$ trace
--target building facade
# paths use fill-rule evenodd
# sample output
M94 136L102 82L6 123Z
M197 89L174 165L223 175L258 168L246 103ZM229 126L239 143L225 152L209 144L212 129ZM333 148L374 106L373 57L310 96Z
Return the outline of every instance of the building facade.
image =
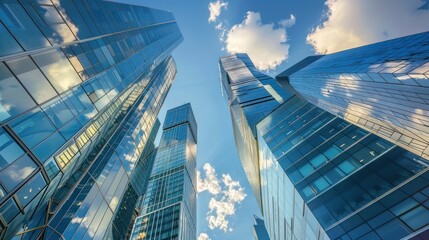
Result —
M149 156L154 147L153 143L158 125L156 117L176 74L175 64L170 54L183 38L171 13L137 6L97 0L91 1L22 1L8 0L0 2L0 89L1 153L2 165L0 169L0 238L10 239L16 234L23 239L60 239L103 238L123 239L129 231L128 226L135 216L134 206L148 179L147 169L152 167Z
M253 227L254 232L254 239L257 240L270 240L268 233L265 226L264 221L260 218L256 216L254 216L255 223Z
M177 239L181 240L196 239L196 156L197 134L197 126L190 103L168 110L163 126L163 132L160 144L156 151L155 161L149 181L148 188L142 199L141 206L141 215L136 218L131 237L131 239Z
M356 48L324 56L318 60L292 75L288 79L293 88L310 102L368 131L378 135L424 158L429 159L429 32L422 33Z
M428 228L429 180L428 164L425 159L322 109L309 102L294 90L286 79L320 58L315 56L299 63L279 75L278 80L288 94L283 96L283 102L256 124L256 139L259 157L251 161L258 161L261 188L262 210L266 227L271 239L400 239L422 234Z

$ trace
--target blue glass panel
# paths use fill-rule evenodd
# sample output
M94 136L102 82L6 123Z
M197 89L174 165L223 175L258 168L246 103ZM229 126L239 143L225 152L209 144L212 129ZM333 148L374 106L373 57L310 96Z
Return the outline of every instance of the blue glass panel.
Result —
M37 165L32 161L28 155L24 155L0 172L0 179L4 185L5 186L10 190L14 188L26 178L33 172L37 169Z
M7 1L5 4L3 0L0 4L0 15L2 20L22 46L27 50L30 50L49 46L50 44L42 34L39 29L34 23L25 11L18 2ZM6 45L0 45L0 46L4 46L13 47L10 42Z
M383 239L400 239L406 236L410 233L411 233L410 229L403 224L403 223L396 219L393 219L393 220L387 223L376 229L377 234Z
M0 209L1 214L6 221L7 222L9 223L19 212L19 210L13 198L12 198L8 200Z
M82 126L77 119L74 119L71 121L61 129L60 130L61 134L63 135L65 139L69 139L82 128Z
M12 36L0 21L0 56L4 56L20 52L22 51L22 49Z
M81 82L81 80L74 69L61 50L54 50L52 51L46 52L32 56L37 65L40 67L45 75L57 91L61 93L75 86Z
M37 67L33 61L28 57L23 57L18 59L12 60L7 62L7 65L11 68L12 72L16 75L18 79L24 86L29 92L32 97L40 104L57 95L57 94L45 77Z
M65 140L59 132L56 132L50 136L44 141L35 148L33 149L33 153L37 156L39 160L43 162L46 160L65 143Z
M429 224L429 210L427 209L423 206L420 206L416 208L407 213L400 217L404 222L414 230L417 230L426 225Z
M56 99L50 101L42 106L42 108L47 115L57 128L60 128L68 122L74 117L73 115L67 106L67 105L62 102L61 98L57 97Z
M4 168L11 163L23 155L24 153L23 149L15 142L9 134L2 129L0 129L0 170Z
M39 109L35 109L37 110L32 111L13 121L10 125L14 131L28 147L32 148L51 134L57 130L46 115Z
M0 104L0 122L10 117L15 116L31 108L36 106L35 102L31 98L18 81L3 63L0 63L0 97L1 95Z
M38 173L38 174L19 190L16 194L18 198L20 203L24 206L26 206L46 185L46 183L41 173Z
M49 177L49 178L53 179L54 176L59 172L59 168L56 162L53 158L51 158L45 162L44 166L47 173Z

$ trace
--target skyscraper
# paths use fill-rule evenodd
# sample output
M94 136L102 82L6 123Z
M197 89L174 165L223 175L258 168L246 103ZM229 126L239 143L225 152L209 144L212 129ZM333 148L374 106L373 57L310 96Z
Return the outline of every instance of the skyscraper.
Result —
M308 102L284 80L320 58L314 57L304 60L284 72L278 78L287 94L279 92L275 93L282 96L283 102L269 113L256 124L256 139L259 156L248 160L259 166L260 189L262 202L262 210L266 227L271 239L398 239L426 233L420 233L429 227L429 211L427 206L429 198L429 168L426 160L412 153L358 127ZM220 76L227 79L232 78L227 69ZM236 60L246 62L248 58L241 59L243 55L235 55ZM262 97L255 94L247 96L256 99ZM234 84L228 84L228 88L235 88ZM240 94L245 96L247 92L243 90Z
M255 221L254 228L254 236L255 240L270 240L268 233L265 227L264 221L260 218L256 216L254 216Z
M97 0L85 1L76 0L64 1L48 1L1 1L0 6L0 108L1 134L0 207L0 238L10 238L16 234L25 239L45 238L50 239L110 238L123 239L134 216L134 207L139 194L143 194L148 175L147 168L151 166L148 156L153 148L154 136L158 127L156 117L175 76L176 71L174 62L170 55L172 51L182 40L181 33L171 13L137 6Z
M424 158L429 159L429 32L422 33L386 41L327 55L288 77L289 84L310 102L364 129L380 136Z
M190 103L168 110L164 123L162 136L160 144L156 151L156 156L148 187L141 204L141 215L136 219L132 233L131 239L177 239L181 240L196 239L196 156L197 134L197 126Z

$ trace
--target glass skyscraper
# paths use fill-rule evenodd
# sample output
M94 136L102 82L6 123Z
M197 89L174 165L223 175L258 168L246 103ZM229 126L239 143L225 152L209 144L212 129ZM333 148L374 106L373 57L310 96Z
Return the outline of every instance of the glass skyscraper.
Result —
M148 188L141 201L141 214L135 221L132 233L131 239L154 239L174 239L185 240L196 239L196 157L197 135L197 125L192 110L191 105L188 103L169 110L166 116L163 127L163 132L159 146L156 151L152 156L155 160L151 175L149 181Z
M97 0L85 1L78 0L32 1L5 0L0 2L0 140L0 238L10 239L17 234L19 239L84 239L93 238L124 239L129 232L128 226L136 216L135 207L139 195L144 193L153 161L149 156L154 147L153 143L159 124L156 117L176 74L175 62L169 54L183 40L180 31L171 13L143 7Z
M429 168L426 160L386 140L340 118L310 103L293 89L288 83L287 79L321 57L312 57L302 61L279 75L278 81L282 83L284 93L277 91L273 94L271 89L277 89L274 84L268 86L261 83L260 87L266 88L273 96L280 95L282 101L256 124L256 140L258 148L258 157L247 160L259 165L259 175L262 210L266 227L271 239L398 239L410 237L423 240L426 236L424 231L429 228ZM229 72L221 66L221 80L227 88L234 89ZM249 62L246 55L235 55L236 61ZM252 69L254 76L248 75L248 79L253 79L262 74ZM265 96L251 95L255 100ZM248 62L244 67L253 68ZM240 95L246 96L245 88Z
M422 33L356 48L323 56L318 60L288 77L291 86L310 102L364 129L380 136L424 158L429 159L429 32Z

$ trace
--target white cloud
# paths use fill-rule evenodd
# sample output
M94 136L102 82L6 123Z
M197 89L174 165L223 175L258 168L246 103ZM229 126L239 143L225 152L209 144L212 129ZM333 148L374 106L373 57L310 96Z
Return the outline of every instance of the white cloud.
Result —
M197 171L197 186L198 192L202 192L207 191L213 195L208 204L209 211L207 214L207 219L209 227L212 230L216 228L223 230L224 232L233 230L227 226L229 225L228 217L234 215L236 210L236 205L241 203L245 198L247 196L240 184L239 181L234 181L229 174L223 174L221 180L218 179L214 168L210 164L206 163L203 167L206 178L202 178L200 173Z
M307 42L312 45L317 53L330 53L371 43L408 35L429 30L429 10L421 8L428 1L418 0L327 0L326 4L328 8L326 19L322 24L314 29L307 37Z
M295 23L295 18L292 14L290 19L282 20L280 22L280 27L275 27L274 23L267 24L263 24L259 13L248 11L246 18L242 23L233 26L227 33L225 42L226 44L226 50L230 53L247 53L257 68L261 70L266 70L273 69L288 58L289 48L289 44L287 44L287 38L286 27L289 27Z
M203 167L205 174L205 179L202 179L201 174L198 170L197 173L197 192L209 191L212 194L216 195L220 193L221 189L218 178L217 177L215 169L208 163L205 163Z
M220 0L215 1L217 2L210 2L208 7L210 14L208 21L209 22L215 22L221 13L222 9L223 8L227 9L228 2L224 2Z
M211 240L209 236L207 235L209 234L204 233L200 233L198 237L198 240Z

